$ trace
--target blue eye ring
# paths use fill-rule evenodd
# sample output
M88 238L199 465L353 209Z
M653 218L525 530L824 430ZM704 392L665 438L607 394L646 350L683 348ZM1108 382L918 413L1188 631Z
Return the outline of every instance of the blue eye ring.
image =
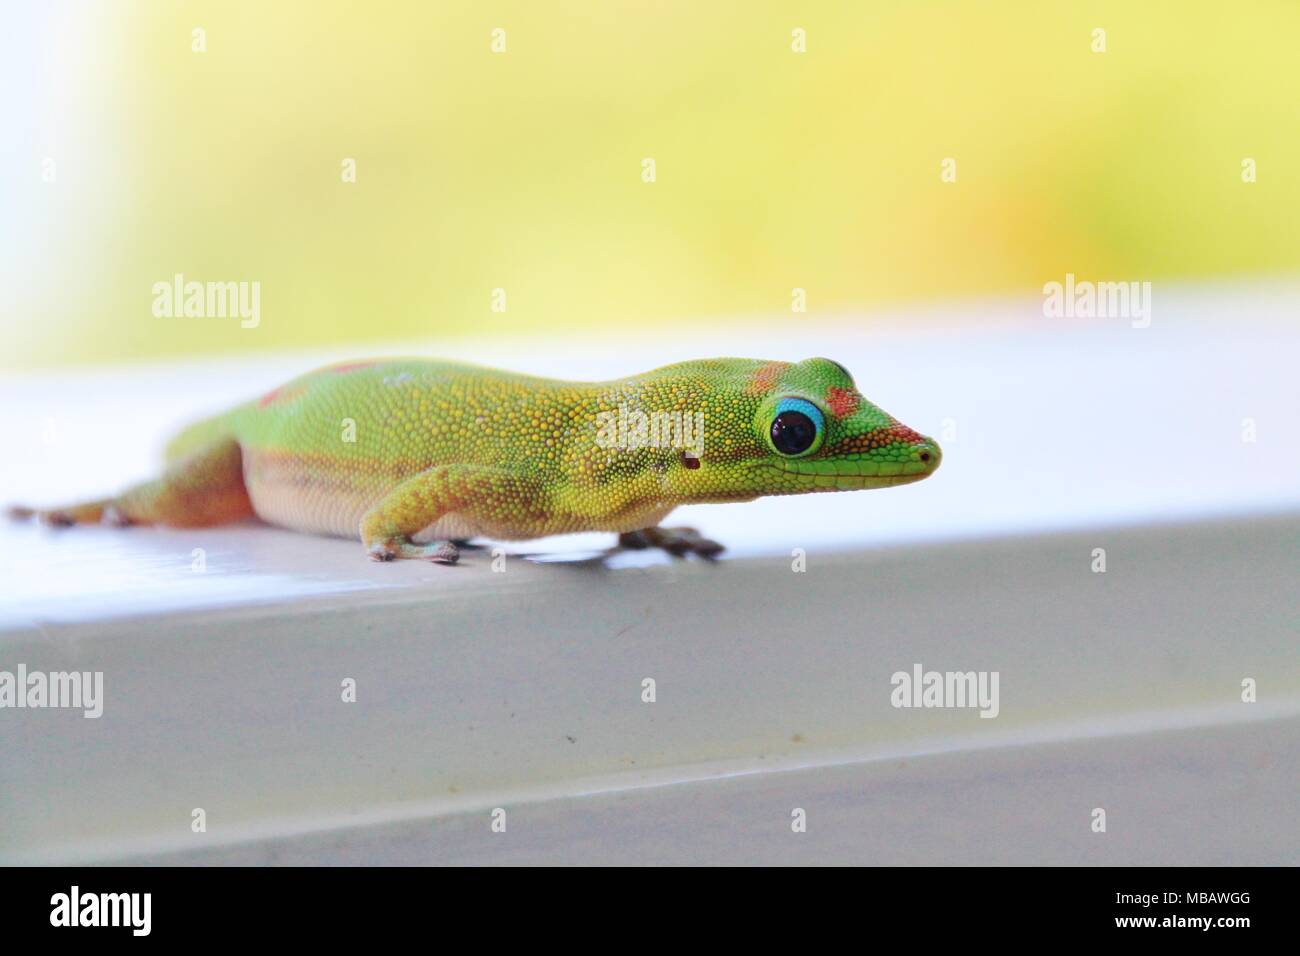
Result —
M805 399L790 396L779 399L774 405L767 431L767 439L773 450L784 457L794 458L812 454L821 446L825 432L825 418L821 410L813 403Z

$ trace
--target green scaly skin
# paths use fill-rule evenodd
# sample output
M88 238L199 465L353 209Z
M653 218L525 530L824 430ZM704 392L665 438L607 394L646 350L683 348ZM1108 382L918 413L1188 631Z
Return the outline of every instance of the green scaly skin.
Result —
M477 536L514 540L578 531L619 531L627 544L709 554L721 548L690 533L655 527L677 505L705 502L742 502L769 495L864 489L906 484L929 476L941 463L940 447L864 399L843 367L825 358L793 363L740 359L691 360L620 380L586 383L558 381L436 360L396 359L350 363L314 371L230 412L186 429L168 447L169 468L162 478L108 500L40 513L53 524L109 519L119 523L216 524L254 514L269 523L304 532L360 537L372 558L419 557L450 563L457 558L451 540ZM682 433L662 431L659 447L610 447L613 422L635 422L638 411L653 419L656 413L702 415L703 443L683 450ZM782 454L770 434L778 407L808 410L790 399L811 403L824 419L810 448L798 454Z

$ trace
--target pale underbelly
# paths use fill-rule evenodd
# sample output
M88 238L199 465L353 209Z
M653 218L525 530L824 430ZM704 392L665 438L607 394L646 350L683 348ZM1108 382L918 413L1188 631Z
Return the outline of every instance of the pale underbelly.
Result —
M361 540L361 519L405 478L398 476L386 480L373 476L360 488L352 474L332 474L317 467L312 469L288 456L244 450L244 480L256 516L267 523L295 531ZM559 534L594 531L621 532L655 526L674 506L657 503L626 509L616 515L601 517L551 512L523 524L504 522L461 513L446 514L408 536L416 542L484 537L506 540L520 540Z

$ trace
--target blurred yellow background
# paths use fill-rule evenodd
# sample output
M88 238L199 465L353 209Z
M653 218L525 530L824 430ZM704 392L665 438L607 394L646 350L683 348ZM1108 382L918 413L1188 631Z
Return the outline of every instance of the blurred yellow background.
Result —
M0 363L10 368L419 338L585 332L607 336L644 323L744 323L789 314L793 287L806 289L810 315L871 311L896 302L1032 291L1067 273L1106 281L1290 273L1300 270L1300 5L1289 2L850 2L801 5L770 2L154 2L38 5L5 11L4 324ZM153 285L179 272L188 280L261 282L261 323L153 316ZM1242 182L1245 158L1256 161L1258 182ZM507 312L491 310L495 288L506 290ZM655 182L643 182L643 159L655 160ZM504 29L505 52L493 52L493 29ZM356 182L344 182L343 162L355 159ZM955 160L956 182L942 179L946 158ZM806 53L794 52L796 28L806 32ZM199 27L207 52L193 51Z

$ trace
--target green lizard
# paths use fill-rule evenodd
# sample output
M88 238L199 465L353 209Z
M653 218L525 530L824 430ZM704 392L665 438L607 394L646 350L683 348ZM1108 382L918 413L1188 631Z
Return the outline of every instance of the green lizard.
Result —
M203 527L254 517L295 531L357 537L374 560L417 557L452 564L458 559L456 541L480 535L503 540L582 531L618 531L622 545L712 556L723 549L690 530L658 527L673 507L687 503L749 501L761 496L894 486L927 478L941 463L940 447L864 399L843 367L825 358L796 363L740 359L686 361L630 378L591 383L551 380L442 361L415 359L370 360L328 367L297 378L259 398L187 428L168 444L164 474L112 498L40 511L13 509L55 526L94 522Z

